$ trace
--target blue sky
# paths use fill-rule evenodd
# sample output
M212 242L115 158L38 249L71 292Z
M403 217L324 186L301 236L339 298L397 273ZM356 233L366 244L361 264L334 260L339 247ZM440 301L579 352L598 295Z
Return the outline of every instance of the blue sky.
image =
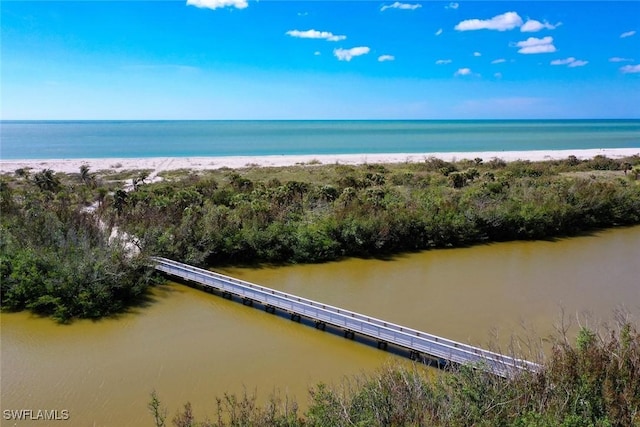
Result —
M1 1L1 119L505 119L530 118L640 118L640 1L611 2L469 1L452 2L378 1L167 0L134 2L126 1Z

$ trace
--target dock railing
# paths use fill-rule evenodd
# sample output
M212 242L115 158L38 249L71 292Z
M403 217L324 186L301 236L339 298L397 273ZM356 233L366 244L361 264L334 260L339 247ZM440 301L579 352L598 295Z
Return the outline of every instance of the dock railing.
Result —
M414 354L423 354L449 363L460 364L471 364L500 376L507 377L520 370L534 371L539 369L539 365L529 361L508 356L382 320L259 285L161 257L154 257L156 269L167 274L208 287L216 289L224 294L238 296L246 303L256 302L274 311L278 309L290 313L293 318L303 316L323 325L328 324L344 330L346 335L358 333L378 341L379 344L392 344L409 350Z

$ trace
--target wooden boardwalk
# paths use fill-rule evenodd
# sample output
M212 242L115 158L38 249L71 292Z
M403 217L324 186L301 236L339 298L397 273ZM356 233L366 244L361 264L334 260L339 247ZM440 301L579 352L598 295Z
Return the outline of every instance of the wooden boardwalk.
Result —
M540 366L528 361L511 357L430 334L297 296L164 258L155 257L156 269L164 273L187 281L194 282L203 287L219 291L223 296L232 299L235 295L246 305L260 304L269 312L274 313L278 310L288 313L292 320L300 321L302 317L312 320L318 329L324 329L328 325L341 329L346 337L354 338L356 333L377 341L379 348L385 348L390 344L409 350L410 357L417 359L426 356L448 364L472 364L503 377L507 377L520 370L537 370Z

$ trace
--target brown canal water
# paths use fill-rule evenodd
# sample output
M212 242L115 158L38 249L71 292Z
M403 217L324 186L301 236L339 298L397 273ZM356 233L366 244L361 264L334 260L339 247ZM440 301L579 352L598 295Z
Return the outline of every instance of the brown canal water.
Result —
M65 326L24 313L0 313L1 410L68 410L70 419L52 425L90 426L134 426L153 425L147 407L151 390L156 390L172 416L183 403L191 401L197 417L214 416L215 397L227 392L256 391L263 400L276 389L297 399L302 407L307 406L307 388L317 382L338 383L345 376L372 371L386 363L410 363L405 359L371 347L181 285L171 284L153 292L151 303L121 317L94 322L82 321ZM350 260L325 264L252 269L226 269L221 272L247 280L457 340L483 345L492 340L497 330L497 343L506 346L512 333L522 334L521 322L534 329L538 336L550 335L562 309L575 324L576 314L590 312L596 320L610 320L615 309L625 307L637 317L640 312L640 226L599 232L589 236L553 241L515 242L402 255L389 260ZM44 421L18 422L6 419L3 411L1 426L51 425Z

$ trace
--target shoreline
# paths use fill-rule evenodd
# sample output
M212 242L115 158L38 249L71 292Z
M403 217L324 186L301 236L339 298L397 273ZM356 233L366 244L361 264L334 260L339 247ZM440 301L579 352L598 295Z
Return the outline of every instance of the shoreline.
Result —
M497 157L508 162L520 160L537 161L562 160L572 155L582 160L601 155L616 159L640 154L640 148L607 148L602 149L533 150L529 151L495 151L416 153L385 153L294 155L284 155L209 157L160 157L138 158L40 159L0 160L0 174L7 174L21 168L29 168L33 170L51 169L55 172L66 173L78 173L81 165L87 165L92 172L136 170L149 170L155 175L164 171L184 169L200 171L225 168L238 169L253 167L279 167L299 165L338 164L349 165L391 163L414 163L421 162L428 158L433 157L448 161L456 161L467 159L481 158L486 161Z

